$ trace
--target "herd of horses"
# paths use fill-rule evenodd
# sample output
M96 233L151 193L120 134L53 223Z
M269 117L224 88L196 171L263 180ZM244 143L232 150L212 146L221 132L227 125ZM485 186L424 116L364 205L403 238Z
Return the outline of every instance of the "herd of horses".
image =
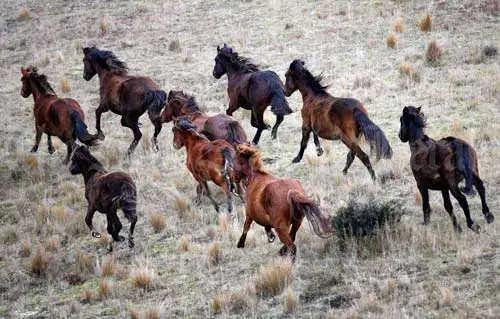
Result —
M213 74L217 80L227 73L229 104L225 114L208 115L201 112L195 98L181 91L164 92L151 78L129 75L127 66L111 52L92 47L83 48L83 78L89 82L97 73L99 80L100 103L96 111L96 135L88 132L83 111L74 99L59 98L48 82L46 76L38 73L37 67L21 67L22 97L33 95L36 137L32 152L36 152L43 133L47 134L48 150L51 154L55 151L50 136L58 136L67 146L66 165L71 158L70 173L83 175L88 208L85 221L94 237L101 237L93 228L92 221L95 211L106 214L108 232L115 241L125 241L124 237L119 235L122 227L116 211L121 210L130 222L128 245L134 247L133 234L137 218L136 206L137 196L136 186L130 176L123 172L108 172L86 147L77 145L77 140L88 146L96 145L105 138L101 125L101 114L110 111L121 116L121 125L132 130L134 138L128 149L129 156L133 153L142 136L138 119L147 111L155 130L152 139L153 149L158 150L157 140L164 123L173 122L173 144L175 149L186 148L186 165L197 183L197 204L205 194L219 213L219 206L212 196L207 182L211 181L226 193L229 214L233 209L232 198L235 194L245 203L246 215L242 234L236 247L244 248L247 233L253 221L265 228L269 243L275 240L274 229L283 245L279 251L281 255L289 254L294 260L296 254L295 237L305 215L318 237L327 238L332 232L330 217L320 210L317 202L308 196L298 180L275 177L264 167L259 150L249 142L243 127L231 115L240 107L251 111L251 125L257 129L252 144L258 144L263 131L272 128L264 122L263 114L269 105L277 120L271 130L271 137L275 140L280 124L292 111L286 99L298 90L302 96L302 135L299 152L292 163L300 162L312 133L318 157L324 153L319 138L342 141L349 149L343 173L347 172L356 157L364 164L374 182L376 177L368 155L359 146L364 137L376 159L390 159L393 153L388 140L381 129L369 118L366 108L356 99L335 97L329 94L321 76L314 76L306 67L303 60L294 60L286 71L284 84L275 72L263 70L225 44L217 49ZM420 108L405 106L400 119L399 139L410 144L411 156L410 164L423 202L424 225L430 222L429 190L440 190L448 213L456 230L461 231L454 214L449 192L457 199L465 214L468 227L475 232L481 231L479 225L472 220L465 194L472 194L474 185L481 199L484 217L489 224L495 220L486 203L484 185L479 176L476 152L471 145L461 139L449 137L436 141L424 134L425 117ZM465 179L465 186L462 190L458 184ZM109 252L114 248L110 242Z

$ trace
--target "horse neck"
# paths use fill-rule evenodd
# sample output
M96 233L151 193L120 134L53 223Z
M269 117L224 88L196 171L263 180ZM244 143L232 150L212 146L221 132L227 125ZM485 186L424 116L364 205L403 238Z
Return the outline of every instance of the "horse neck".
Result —
M38 102L44 95L44 94L40 89L38 83L35 83L35 80L31 79L30 80L31 90L35 105L37 104L37 100Z
M308 103L305 103L306 101L312 97L316 96L317 94L301 80L302 81L299 81L297 86L299 91L301 94L303 99L304 105L304 106Z
M206 142L202 144L204 144L208 142L209 141L198 134L193 130L189 130L191 131L186 132L183 137L184 141L184 144L188 153L197 145L203 142Z
M243 72L239 69L233 66L233 64L229 63L227 63L226 66L226 72L228 77L228 81L230 82L236 80L237 80L238 76L239 78Z
M92 167L90 167L87 171L82 174L84 178L84 181L86 186L89 185L90 187L89 183L97 177L106 173L105 171L101 170L92 169Z
M94 66L98 75L101 87L106 84L106 83L110 78L115 77L119 77L123 75L119 74L118 74L114 72L111 70L107 70L103 68L96 63L95 62Z
M425 146L426 146L426 140L430 140L425 134L423 128L418 128L418 130L416 130L410 134L410 136L409 143L411 152L413 152L417 151L420 147Z

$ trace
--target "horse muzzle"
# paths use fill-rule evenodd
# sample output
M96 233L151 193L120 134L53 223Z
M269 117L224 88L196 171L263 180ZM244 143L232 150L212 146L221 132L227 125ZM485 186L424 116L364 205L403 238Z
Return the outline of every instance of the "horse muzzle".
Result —
M177 150L181 148L182 148L183 145L181 145L177 143L174 142L173 145L173 147Z

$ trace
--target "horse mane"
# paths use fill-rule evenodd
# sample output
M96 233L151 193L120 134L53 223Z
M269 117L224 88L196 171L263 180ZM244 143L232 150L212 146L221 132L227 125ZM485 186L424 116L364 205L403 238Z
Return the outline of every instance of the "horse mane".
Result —
M42 74L38 74L38 69L35 67L30 65L26 70L30 73L30 78L33 79L36 84L39 88L40 92L45 95L52 95L56 96L57 95L49 83L46 76Z
M177 92L172 100L172 101L176 101L180 103L181 105L187 109L189 113L193 113L199 111L200 111L200 109L198 105L194 96L192 95L187 94L182 91L178 91L180 92Z
M328 89L330 85L324 85L321 83L324 78L322 73L316 76L313 75L308 69L303 66L303 62L299 60L295 60L290 64L290 69L294 70L298 74L302 77L307 87L311 88L315 93L320 94L327 94L326 89Z
M237 152L248 158L250 165L250 167L259 172L265 174L269 174L269 172L264 166L261 157L261 153L260 151L256 149L251 147L248 143L244 143L246 144L241 144L237 146Z
M190 132L194 134L196 138L198 138L208 140L208 138L204 135L197 132L196 129L197 128L191 120L186 116L180 116L175 120L174 125L178 129Z
M218 54L219 55L225 58L228 62L237 67L237 69L241 70L245 72L255 72L259 71L259 66L253 63L252 63L250 59L239 55L237 52L233 52L231 48L227 47L223 47Z
M85 160L91 163L88 168L88 171L105 172L107 172L106 171L103 164L92 155L88 150L88 149L83 146L80 146L75 152L74 156L76 155ZM76 152L80 153L77 155Z
M97 49L96 47L92 47L90 53L92 58L107 70L112 71L118 74L125 74L128 72L128 68L125 62L119 60L113 52L104 50Z

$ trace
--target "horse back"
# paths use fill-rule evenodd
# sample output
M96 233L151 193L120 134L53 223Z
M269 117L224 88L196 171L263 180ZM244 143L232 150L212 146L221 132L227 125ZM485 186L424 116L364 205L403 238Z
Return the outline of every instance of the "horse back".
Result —
M111 205L114 199L120 196L125 192L132 192L131 196L136 196L136 187L131 177L126 172L114 172L108 173L106 172L94 178L92 182L87 187L87 198L95 202L101 202L105 205Z
M68 98L51 97L40 101L35 111L36 125L39 127L43 128L44 133L57 136L64 141L71 139L73 124L71 118L71 111L73 110L78 112L84 121L84 114L79 105L75 100Z
M288 195L291 190L295 190L300 193L305 195L305 191L299 181L294 179L279 179L269 184L264 188L263 204L267 212L271 215L275 213L279 212L288 220L290 220L290 208L288 200Z
M247 98L249 103L253 104L264 105L266 106L270 104L272 98L275 93L284 94L284 86L281 80L275 72L268 70L264 71L260 71L252 73L248 81Z

